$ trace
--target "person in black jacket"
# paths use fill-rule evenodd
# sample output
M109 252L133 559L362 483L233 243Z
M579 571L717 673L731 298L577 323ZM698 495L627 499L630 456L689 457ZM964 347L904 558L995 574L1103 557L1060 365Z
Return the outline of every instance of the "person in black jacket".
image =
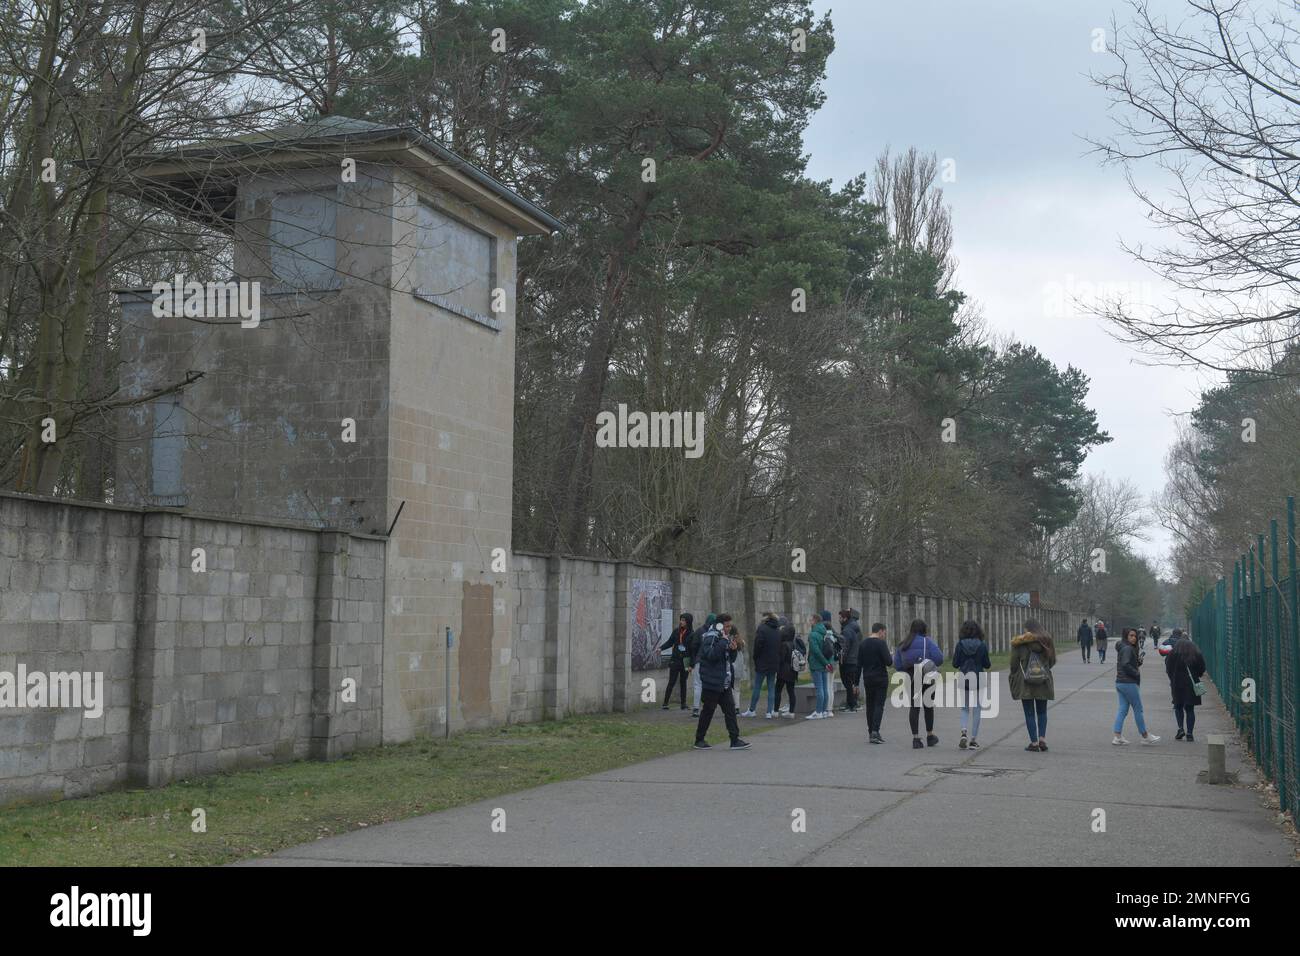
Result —
M780 627L780 657L777 675L776 700L780 715L785 718L793 718L796 707L795 690L798 674L795 670L792 658L793 651L797 645L802 653L806 655L806 648L803 642L796 634L794 627L786 618L782 617L777 620ZM788 691L789 706L784 708L780 707L783 689Z
M840 611L841 635L841 680L846 692L846 711L853 712L860 708L858 686L860 678L858 658L861 643L863 639L860 624L860 612L851 607Z
M715 614L709 612L703 625L692 633L687 644L686 659L688 671L692 675L694 696L691 717L698 717L700 713L703 689L700 671L698 667L699 651L703 634L714 626L716 619Z
M1153 744L1162 738L1147 732L1140 692L1140 669L1143 659L1139 649L1139 635L1135 628L1127 628L1117 649L1116 689L1119 699L1119 706L1114 725L1113 745L1126 745L1128 741L1121 734L1128 710L1132 709L1136 723L1144 744Z
M685 663L688 643L693 632L693 615L684 611L680 616L678 629L671 633L658 650L662 650L672 647L669 669L669 680L662 709L669 709L674 688L680 680L680 710L686 710L686 691L688 670Z
M1108 635L1103 621L1099 619L1095 629L1094 636L1100 662L1105 663L1108 641Z
M867 716L870 744L884 744L880 732L885 702L888 695L889 668L892 662L892 656L887 642L885 625L875 622L871 627L871 634L862 640L858 650L857 662L863 689L863 706Z
M1206 663L1202 653L1192 640L1176 629L1173 634L1179 638L1165 658L1166 673L1171 686L1172 702L1178 726L1178 732L1174 739L1194 742L1195 708L1202 703L1202 698L1195 693L1195 685L1206 672Z
M780 628L776 614L772 610L764 613L762 621L756 631L753 650L753 668L754 672L750 705L748 710L739 716L744 717L756 717L755 709L765 680L767 685L767 704L766 719L772 719L774 715L775 682L780 663L781 647Z
M1092 628L1088 624L1086 618L1082 621L1077 633L1077 638L1080 646L1083 662L1090 662L1091 652L1094 637Z
M722 708L732 750L748 749L750 744L740 738L733 693L735 682L734 662L743 644L736 632L730 628L731 616L723 613L716 618L716 623L703 634L700 641L698 665L703 686L702 709L697 726L694 748L700 750L711 749L705 738L715 709Z

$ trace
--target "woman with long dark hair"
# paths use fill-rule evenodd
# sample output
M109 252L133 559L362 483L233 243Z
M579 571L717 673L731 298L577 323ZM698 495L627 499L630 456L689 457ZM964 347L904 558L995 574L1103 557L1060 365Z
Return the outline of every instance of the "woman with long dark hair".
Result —
M961 627L952 662L954 669L961 674L964 694L960 712L960 739L957 746L961 749L979 749L977 738L982 710L979 695L981 674L991 669L988 647L981 627L975 620L967 620Z
M1194 742L1195 708L1202 703L1202 697L1197 692L1200 687L1200 681L1206 671L1206 664L1203 654L1191 639L1177 629L1172 633L1176 639L1165 660L1166 673L1171 686L1172 702L1178 728L1175 739Z
M933 733L935 710L933 703L927 705L923 703L924 675L937 670L944 660L943 652L934 641L929 638L925 620L915 619L911 624L908 635L901 640L895 648L893 667L906 673L910 701L909 720L914 739L913 748L933 747L939 743L939 738ZM927 736L924 745L919 737L919 717L924 709Z
M1114 724L1114 736L1112 742L1116 746L1129 744L1121 734L1129 709L1133 711L1135 721L1144 744L1154 744L1162 738L1147 732L1140 691L1140 669L1143 659L1139 646L1139 634L1136 628L1126 628L1117 649L1116 689L1119 700L1119 705Z

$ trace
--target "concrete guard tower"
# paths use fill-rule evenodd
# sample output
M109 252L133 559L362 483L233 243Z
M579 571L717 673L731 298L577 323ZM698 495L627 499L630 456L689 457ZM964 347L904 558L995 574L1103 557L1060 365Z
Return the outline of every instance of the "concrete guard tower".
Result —
M116 501L381 534L397 519L386 549L382 684L383 742L505 722L509 710L512 595L507 573L492 570L494 554L510 559L517 237L552 234L559 221L418 131L333 117L149 157L132 175L139 198L229 235L234 280L257 287L261 311L255 323L227 314L158 315L156 288L119 292L123 311L122 386L127 394L150 399L126 414L117 464ZM227 275L187 276L184 282L226 281ZM446 628L455 634L454 649L446 649Z

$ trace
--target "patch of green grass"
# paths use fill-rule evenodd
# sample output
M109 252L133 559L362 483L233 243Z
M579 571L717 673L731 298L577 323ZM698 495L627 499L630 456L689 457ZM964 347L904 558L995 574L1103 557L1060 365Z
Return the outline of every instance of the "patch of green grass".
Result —
M211 865L262 855L323 837L448 808L552 782L570 779L689 749L695 723L650 720L641 715L601 714L461 734L448 740L426 740L369 750L332 762L304 761L183 781L159 789L119 791L90 797L0 811L0 865L88 866ZM192 833L192 809L205 810L207 833ZM710 730L711 738L726 732L719 714ZM745 726L747 735L772 728Z

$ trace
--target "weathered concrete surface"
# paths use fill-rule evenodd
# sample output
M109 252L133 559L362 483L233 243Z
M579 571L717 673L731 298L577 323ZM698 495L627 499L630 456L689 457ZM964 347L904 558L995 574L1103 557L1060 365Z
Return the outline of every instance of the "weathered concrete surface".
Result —
M263 865L871 865L1017 865L1032 846L1037 863L1052 865L1295 865L1296 850L1272 822L1257 793L1244 786L1211 786L1197 782L1211 732L1229 735L1229 768L1251 780L1225 714L1215 698L1199 711L1196 744L1176 742L1164 674L1152 674L1143 690L1151 728L1165 738L1158 745L1117 748L1109 744L1114 713L1113 666L1070 659L1056 668L1057 699L1049 711L1049 754L1028 753L1020 707L1002 689L1000 717L983 721L980 751L957 750L957 711L940 709L936 725L939 747L911 750L905 712L888 707L883 728L886 746L869 746L861 714L814 722L790 721L756 738L749 752L691 751L566 783L549 785L439 813L318 841L252 863ZM935 772L938 766L1004 770L999 776L959 776ZM807 811L807 832L791 832L793 809ZM1095 808L1106 810L1106 833L1094 833L1091 827ZM493 809L506 811L506 833L491 832ZM658 719L681 720L684 743L694 726L674 710ZM716 745L725 739L719 720L710 735Z

